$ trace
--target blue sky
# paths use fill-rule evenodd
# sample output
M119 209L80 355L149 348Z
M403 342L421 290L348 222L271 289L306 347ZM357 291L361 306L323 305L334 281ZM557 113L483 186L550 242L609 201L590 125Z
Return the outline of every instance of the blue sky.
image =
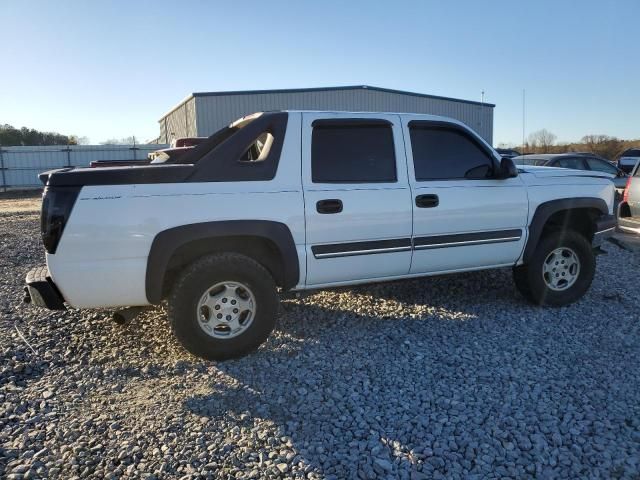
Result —
M561 1L415 1L411 2L319 1L218 2L208 1L72 1L0 0L0 122L89 137L93 142L134 135L144 140L158 136L158 118L192 91L286 88L362 84L477 100L484 89L486 102L495 103L494 143L522 141L522 88L527 90L526 132L547 128L562 141L577 140L585 134L600 133L626 138L640 138L640 0Z

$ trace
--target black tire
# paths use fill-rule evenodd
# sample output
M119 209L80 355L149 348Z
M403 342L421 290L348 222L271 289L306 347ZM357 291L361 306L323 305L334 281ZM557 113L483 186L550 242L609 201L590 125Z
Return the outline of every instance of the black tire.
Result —
M570 304L580 299L588 290L592 282L595 272L596 261L592 247L588 240L578 232L568 230L564 231L551 231L543 236L537 246L528 264L514 268L513 276L517 288L527 300L538 305L558 307ZM564 290L556 291L548 287L543 276L543 264L551 252L560 247L566 247L574 251L580 263L580 270L574 284Z
M183 270L175 281L168 300L168 316L173 333L186 350L199 357L210 360L223 360L242 356L252 351L264 342L274 328L278 309L278 299L274 280L270 273L258 262L246 256L234 253L222 253L201 257ZM206 333L200 326L197 312L199 300L207 290L217 283L227 281L241 283L249 288L255 299L255 314L251 322L242 333L235 337L226 339L216 338Z

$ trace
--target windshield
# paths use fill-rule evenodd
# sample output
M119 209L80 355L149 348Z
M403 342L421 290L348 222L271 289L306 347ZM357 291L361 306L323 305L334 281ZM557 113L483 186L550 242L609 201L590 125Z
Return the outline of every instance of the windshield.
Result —
M640 149L629 149L622 153L621 157L640 157Z

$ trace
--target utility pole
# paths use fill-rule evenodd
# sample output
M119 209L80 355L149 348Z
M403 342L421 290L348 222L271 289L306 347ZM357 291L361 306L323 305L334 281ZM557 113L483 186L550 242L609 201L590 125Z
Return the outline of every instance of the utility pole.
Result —
M522 92L522 152L520 152L524 154L525 144L525 89L523 89Z
M482 131L483 119L483 115L484 111L483 106L484 108L484 98L485 92L483 89L481 92L481 97L480 116L480 131Z
M137 154L136 139L134 135L133 137L133 146L132 151L133 149L133 157L134 161L137 160Z

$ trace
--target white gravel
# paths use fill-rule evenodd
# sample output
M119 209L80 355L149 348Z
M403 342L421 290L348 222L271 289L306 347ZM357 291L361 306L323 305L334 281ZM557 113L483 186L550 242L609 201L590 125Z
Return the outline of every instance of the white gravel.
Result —
M276 331L265 345L247 358L221 363L202 362L187 355L172 338L162 309L149 311L125 328L112 324L106 311L49 312L20 304L25 271L43 262L36 213L0 214L0 478L408 478L640 478L640 293L638 287L640 256L607 244L608 255L599 258L597 277L588 296L573 307L541 310L525 303L512 286L510 271L481 272L319 293L305 299L285 302ZM16 325L36 352L17 334Z

